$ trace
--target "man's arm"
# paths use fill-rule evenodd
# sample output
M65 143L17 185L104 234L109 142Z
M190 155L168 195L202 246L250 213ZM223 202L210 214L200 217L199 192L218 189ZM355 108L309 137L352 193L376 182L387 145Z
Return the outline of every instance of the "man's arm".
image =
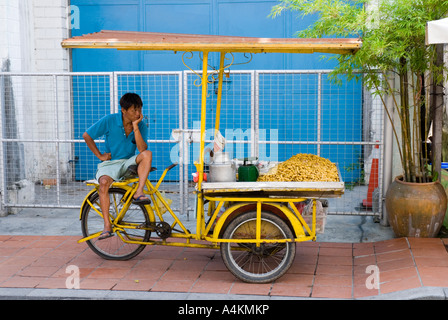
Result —
M143 138L139 128L139 124L142 120L143 119L143 115L141 115L140 118L132 123L133 125L133 129L136 143L137 149L138 147L139 152L143 152L143 151L147 150L147 144L144 138Z
M94 141L86 131L83 135L83 137L86 143L89 148L99 160L104 161L110 160L111 158L111 153L106 153L102 154L99 150Z

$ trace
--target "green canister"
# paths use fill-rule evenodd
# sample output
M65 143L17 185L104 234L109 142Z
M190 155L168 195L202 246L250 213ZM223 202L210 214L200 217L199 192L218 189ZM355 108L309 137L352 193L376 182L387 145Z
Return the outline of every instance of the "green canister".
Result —
M247 164L248 161L256 160L258 158L243 158L244 164L238 168L238 180L241 181L256 181L259 175L259 173L258 169L255 165L251 164Z

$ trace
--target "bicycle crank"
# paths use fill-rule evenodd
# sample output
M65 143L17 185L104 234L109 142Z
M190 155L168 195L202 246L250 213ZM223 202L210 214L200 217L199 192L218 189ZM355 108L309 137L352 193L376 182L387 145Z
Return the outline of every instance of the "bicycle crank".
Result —
M171 226L166 222L163 221L161 222L156 223L156 229L155 231L158 236L163 239L165 239L171 236Z

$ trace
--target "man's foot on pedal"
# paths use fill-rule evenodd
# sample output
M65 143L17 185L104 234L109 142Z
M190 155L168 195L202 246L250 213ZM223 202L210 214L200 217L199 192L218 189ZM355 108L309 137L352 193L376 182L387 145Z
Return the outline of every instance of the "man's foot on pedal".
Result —
M111 237L115 235L110 231L103 231L99 237L98 239L101 240L103 240Z
M133 198L133 204L144 205L151 204L151 200L149 199L144 195L141 195L135 198Z

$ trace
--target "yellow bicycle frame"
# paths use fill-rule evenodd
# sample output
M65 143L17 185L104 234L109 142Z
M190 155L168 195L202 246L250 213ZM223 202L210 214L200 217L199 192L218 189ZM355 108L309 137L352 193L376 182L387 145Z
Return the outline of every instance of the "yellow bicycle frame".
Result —
M146 185L148 191L144 192L151 197L152 202L156 203L155 196L161 201L175 220L172 229L177 223L182 229L183 233L173 233L171 237L186 238L187 243L169 243L165 241L153 241L141 244L157 244L216 248L219 242L249 242L259 244L265 242L298 242L311 240L316 241L316 200L313 200L313 219L311 229L306 223L293 204L307 199L299 198L289 198L283 199L264 197L215 197L204 194L203 187L205 134L206 126L206 108L208 77L208 51L203 51L203 67L201 79L202 90L201 113L201 131L199 163L195 162L199 178L197 183L196 234L192 234L187 230L162 197L158 189L169 168L167 167L155 187L147 180ZM255 203L257 208L256 239L224 239L220 238L226 222L237 209L244 207L249 203ZM296 237L292 239L281 239L269 240L261 238L261 211L263 206L267 204L283 213L293 230ZM118 221L124 216L131 202L132 196L127 196L136 190L138 179L132 179L121 182L116 182L111 185L126 190L127 201L119 214ZM226 52L221 52L220 60L218 97L216 117L215 130L219 130L223 75L225 67L224 63ZM206 228L205 226L205 199L218 204ZM224 203L237 203L226 210L217 222L212 235L210 236L211 227ZM98 185L94 185L95 189L91 191L83 202L83 206L89 204L100 216L101 214L89 200L90 195L98 189ZM190 243L189 239L210 241L213 245L200 245ZM155 213L148 204L147 209L150 216L150 221L155 221ZM156 216L163 222L163 218L156 204ZM80 242L86 241L99 236L99 233L86 238L81 239ZM122 237L124 242L141 243L137 241L127 240ZM124 228L116 225L115 230L122 230Z

